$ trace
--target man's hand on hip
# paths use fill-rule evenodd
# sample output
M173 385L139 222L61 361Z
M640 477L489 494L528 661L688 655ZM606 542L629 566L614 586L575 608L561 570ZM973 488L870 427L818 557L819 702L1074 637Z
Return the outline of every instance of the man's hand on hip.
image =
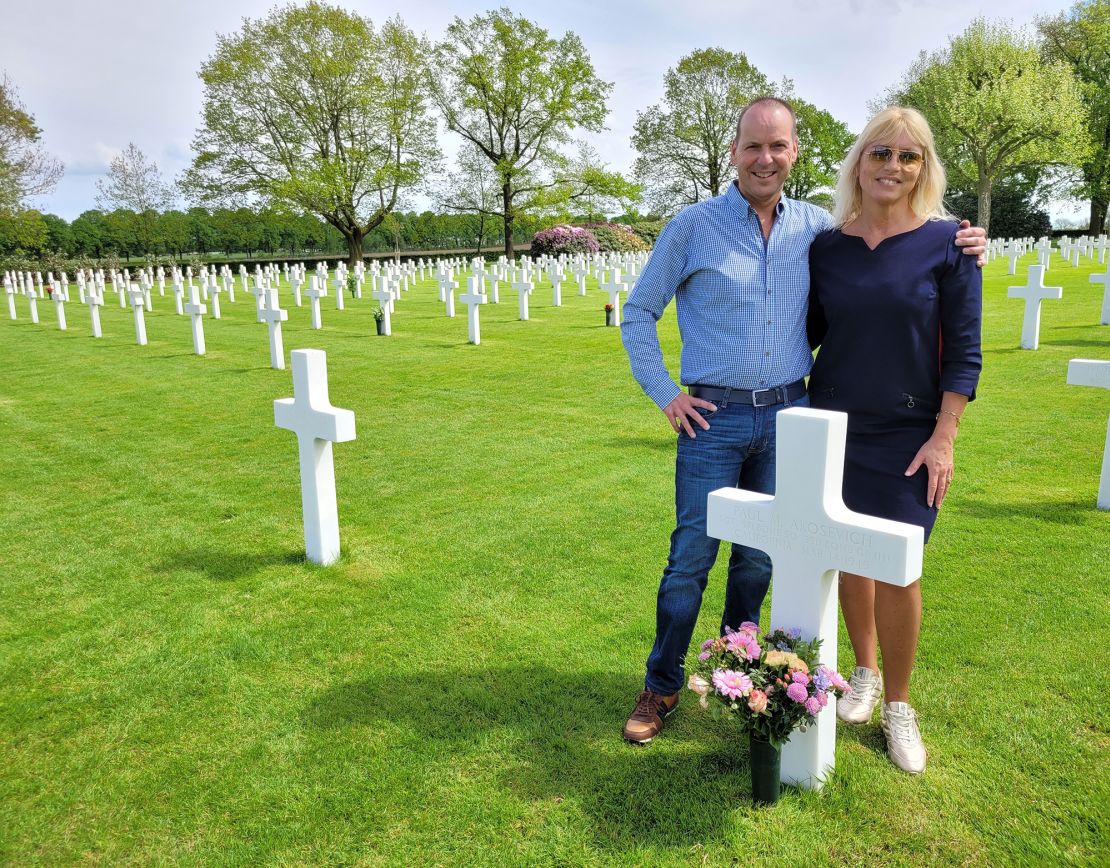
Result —
M703 429L708 430L710 426L706 419L697 412L696 408L702 408L712 411L716 411L717 407L711 402L693 397L683 391L671 402L665 407L663 411L675 432L685 431L688 437L695 438L696 435L691 424L691 419Z

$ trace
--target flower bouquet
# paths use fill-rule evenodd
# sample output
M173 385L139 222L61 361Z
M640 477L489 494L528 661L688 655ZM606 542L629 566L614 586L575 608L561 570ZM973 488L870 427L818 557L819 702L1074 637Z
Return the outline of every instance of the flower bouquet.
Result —
M615 306L608 302L604 307L606 326L611 326L615 325Z
M738 630L726 629L724 636L703 642L687 686L699 696L699 704L718 718L725 716L735 719L750 736L753 798L757 802L774 803L779 792L779 764L781 748L796 728L804 730L827 704L829 693L841 698L850 688L839 672L817 663L820 640L803 641L797 631L776 629L760 638L758 625L746 621Z

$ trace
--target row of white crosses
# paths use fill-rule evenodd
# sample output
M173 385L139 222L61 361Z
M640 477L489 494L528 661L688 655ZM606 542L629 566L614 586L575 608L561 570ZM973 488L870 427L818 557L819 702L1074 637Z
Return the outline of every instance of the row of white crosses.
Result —
M561 306L561 286L566 277L565 266L569 265L583 295L586 276L594 267L619 315L619 292L630 290L646 255L617 254L588 257L541 257L535 262L524 256L519 265L510 265L504 257L487 267L481 257L471 260L466 294L459 299L468 306L468 341L480 344L480 304L498 303L498 283L507 282L517 290L520 320L529 319L528 300L535 287L535 277L545 269L552 286L554 306ZM177 314L191 317L195 353L205 353L202 317L210 310L214 319L221 319L220 292L226 292L233 303L235 282L229 266L204 268L195 277L191 268L173 268L170 275ZM269 289L284 276L289 283L297 306L301 306L301 286L305 278L305 266L284 264L284 270L273 264L255 267L252 284L245 265L240 265L239 275L243 288L254 296L257 322L267 322L270 335L271 365L284 368L280 324L289 316L270 297ZM402 292L432 265L421 258L421 262L370 264L371 283L380 287L373 295L383 306L386 335L392 334L391 317ZM163 295L166 275L161 267L137 270L134 282L128 269L110 273L109 282L118 295L121 307L135 306L140 297L146 313L152 311L151 292L156 279ZM89 304L94 337L102 337L98 307L103 304L104 277L101 271L97 281L91 273L77 275L82 301ZM454 317L454 292L459 286L453 275L462 273L466 263L457 258L437 261L440 298L449 317ZM327 262L320 261L305 293L310 300L312 328L322 328L320 300L327 295ZM348 269L340 262L334 282L337 309L342 309ZM32 285L32 275L28 272L19 277L25 287L32 286L28 294L33 322L38 322L37 297ZM55 299L60 328L66 329L64 307L68 294L65 288ZM136 311L136 340L146 345L145 319ZM354 270L357 296L366 270L360 261ZM9 312L15 318L14 295L9 292ZM623 277L617 262L628 268ZM604 278L611 273L613 281L604 285ZM63 287L69 283L63 274Z

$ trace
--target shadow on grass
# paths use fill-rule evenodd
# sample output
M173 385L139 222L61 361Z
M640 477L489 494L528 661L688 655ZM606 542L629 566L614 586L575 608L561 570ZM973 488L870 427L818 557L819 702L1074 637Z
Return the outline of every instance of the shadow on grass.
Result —
M167 573L186 571L205 574L208 578L217 581L234 581L253 574L269 566L305 564L304 550L292 550L264 555L248 552L239 552L207 548L203 549L186 549L171 554L151 566L153 571Z
M1067 339L1060 339L1056 340L1041 340L1040 344L1044 346L1060 346L1064 347L1069 346L1084 347L1088 346L1106 349L1108 345L1108 340L1089 340Z
M592 672L563 672L537 664L515 667L398 674L337 686L320 694L301 714L306 726L328 730L358 727L401 729L420 740L428 757L449 755L465 763L467 754L486 756L489 734L511 735L512 748L504 754L499 785L521 798L537 801L572 799L590 818L597 847L622 851L649 843L681 848L720 837L735 810L750 805L750 775L746 758L746 741L709 724L687 695L660 742L642 748L621 742L620 731L634 699L635 685L625 676ZM695 720L700 724L695 735L688 728Z
M1089 500L1081 499L1054 502L1046 499L1034 500L1027 503L1002 502L971 498L962 499L959 506L961 514L980 519L989 520L1018 517L1061 524L1074 524L1089 515L1095 507L1093 495Z

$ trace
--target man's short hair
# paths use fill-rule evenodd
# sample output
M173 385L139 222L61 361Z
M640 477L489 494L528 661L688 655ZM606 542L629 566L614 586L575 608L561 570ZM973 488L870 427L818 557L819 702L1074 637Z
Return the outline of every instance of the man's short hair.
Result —
M740 111L736 126L736 139L738 140L740 136L740 126L745 115L750 109L759 104L773 103L786 109L790 115L792 120L792 132L795 138L797 137L797 119L795 111L792 105L784 99L770 95L757 96L752 100Z

